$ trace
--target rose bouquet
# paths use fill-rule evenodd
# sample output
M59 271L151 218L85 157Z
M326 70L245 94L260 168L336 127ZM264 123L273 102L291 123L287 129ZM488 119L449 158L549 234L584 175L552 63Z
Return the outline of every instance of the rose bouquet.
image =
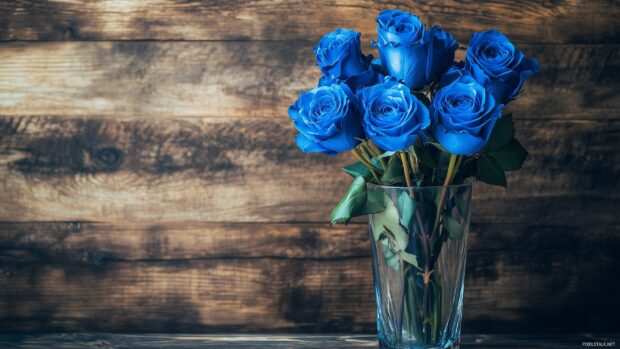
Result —
M354 216L369 215L377 307L377 324L380 342L387 347L443 347L453 344L460 334L464 267L470 211L471 177L492 185L506 186L505 172L520 169L528 153L514 137L514 127L511 114L503 112L506 105L517 97L525 80L540 69L538 63L521 52L500 32L492 30L474 34L468 45L464 61L455 63L455 52L460 49L453 36L437 26L427 29L417 16L398 10L385 10L378 17L377 40L371 43L380 56L376 59L361 52L360 33L351 30L339 29L324 36L314 48L317 64L323 74L315 88L303 93L289 109L289 115L298 131L295 141L302 151L335 155L349 150L358 161L342 169L354 178L350 188L332 212L331 223L346 223Z

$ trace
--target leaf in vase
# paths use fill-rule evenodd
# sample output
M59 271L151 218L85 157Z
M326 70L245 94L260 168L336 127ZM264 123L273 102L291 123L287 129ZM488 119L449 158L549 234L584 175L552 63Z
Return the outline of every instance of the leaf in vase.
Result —
M380 242L383 246L382 251L383 249L384 258L387 264L395 270L398 271L400 270L400 259L397 253L393 249L391 240L387 238L380 240Z
M405 250L408 244L409 238L407 233L403 230L398 230L395 232L393 232L387 228L383 227L385 228L385 232L391 236L397 252Z
M443 218L443 224L444 228L448 231L448 238L454 240L459 240L462 235L462 231L461 224L455 219L449 215L444 213Z
M494 158L500 165L504 171L514 171L520 169L528 155L527 151L517 140L513 138L505 145L501 148L487 153Z
M477 177L479 180L488 184L501 186L506 187L507 184L503 168L501 166L496 159L487 154L482 153L480 157L477 162Z
M383 204L384 210L378 213L373 214L371 221L375 240L379 239L382 233L386 233L391 234L391 237L394 238L397 246L400 250L404 250L408 243L408 235L404 228L400 224L399 213L392 200L384 193L383 198Z
M417 257L413 254L409 253L405 251L401 251L400 255L402 259L403 260L408 263L410 264L419 270L422 270L422 268L420 268L417 261Z
M413 217L416 208L415 203L411 196L405 191L402 191L398 199L398 208L400 212L400 220L401 224L405 227L409 227L410 222Z
M514 124L512 118L512 113L508 113L510 114L503 115L496 123L493 129L490 137L485 146L483 152L486 152L498 149L502 147L508 143L512 139L514 135Z
M345 195L331 213L331 224L346 224L351 218L363 215L376 213L383 210L383 205L382 201L377 200L377 194L373 193L369 196L366 188L366 180L361 176L354 179ZM377 188L370 191L375 191L380 190ZM370 196L371 200L367 200Z
M464 218L467 216L468 212L468 206L469 208L467 201L462 197L464 196L456 192L454 196L456 201L456 206L460 216Z

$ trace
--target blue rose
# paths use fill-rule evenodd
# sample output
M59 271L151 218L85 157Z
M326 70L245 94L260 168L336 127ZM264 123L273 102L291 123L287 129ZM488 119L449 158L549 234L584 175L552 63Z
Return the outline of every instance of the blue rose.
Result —
M346 82L353 91L358 87L370 85L376 82L377 73L376 68L371 65L372 55L366 56L361 52L360 41L360 33L350 30L340 28L323 36L314 49L318 66L324 75L326 81L322 85L340 82Z
M520 90L523 83L528 77L540 70L539 64L536 60L527 57L510 42L507 37L498 31L494 30L491 30L480 33L474 33L470 42L466 55L465 63L467 68L479 83L486 87L493 95L498 102L507 103L517 95Z
M388 77L381 83L368 87L359 90L357 94L364 113L363 120L363 126L368 138L381 148L387 151L395 151L402 150L414 144L420 135L430 124L429 112L425 105L421 102L411 93L409 88L392 78Z
M501 116L502 104L497 103L494 97L470 75L456 69L452 69L448 72L457 77L454 81L438 90L434 97L430 107L430 112L434 122L434 128L433 133L438 142L450 153L458 155L470 155L478 152L484 147L490 136L496 122Z
M381 63L388 74L402 81L409 87L413 89L420 89L434 80L438 80L453 62L458 45L452 36L436 26L425 32L425 25L421 23L418 17L400 10L387 10L380 13L377 19L378 27L378 40L372 44L378 49L381 59Z
M300 95L297 101L288 110L289 115L300 134L296 136L296 143L303 152L318 152L333 155L356 147L359 142L356 138L363 138L363 132L356 108L357 102L353 93L347 85L343 83L317 87Z

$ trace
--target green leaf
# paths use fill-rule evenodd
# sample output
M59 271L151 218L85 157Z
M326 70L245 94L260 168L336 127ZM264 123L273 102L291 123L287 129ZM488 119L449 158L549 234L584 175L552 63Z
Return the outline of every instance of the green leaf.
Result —
M468 178L476 175L476 170L477 166L476 165L477 159L471 158L465 158L462 163L455 176L451 184L457 185L461 184Z
M392 246L393 242L389 239L384 239L379 242L383 245L383 252L384 258L387 264L396 271L400 270L401 263L401 259L399 257L399 253L395 252Z
M429 147L422 147L418 152L419 159L422 164L432 169L436 169L438 166L437 162L434 158L431 152Z
M492 157L487 154L482 153L480 157L477 162L477 178L481 181L492 185L496 185L506 187L507 184L505 176L504 171L499 163Z
M450 160L452 154L448 152L442 151L440 151L438 157L438 168L441 169L445 169L446 172L448 168ZM445 176L445 172L443 175L442 173L442 177Z
M383 195L383 200L382 204L385 209L371 216L371 223L374 237L377 242L382 234L393 240L395 247L400 250L404 250L408 243L408 235L404 228L399 223L399 214L397 209L391 199L387 195Z
M390 185L402 183L405 181L404 177L403 168L401 160L396 156L392 156L388 162L387 167L381 179L382 184L386 185Z
M408 234L402 228L394 231L389 230L388 228L384 226L385 229L384 232L390 235L387 236L390 236L396 252L404 251L408 244L409 240Z
M513 138L506 145L499 149L488 153L491 156L500 164L504 171L514 171L520 169L528 155L527 151L517 140Z
M444 152L448 152L440 143L436 142L427 142L427 144L430 144L434 146L440 150Z
M369 168L361 162L359 161L341 168L350 175L355 178L356 177L362 177L367 180L369 180L372 178L372 174Z
M378 158L382 158L389 157L396 153L396 151L387 151L385 152L378 157Z
M423 269L419 267L417 260L417 257L413 254L411 254L405 251L403 251L400 253L401 259L410 264L419 270L422 271Z
M376 211L379 212L384 209L385 206L383 201L385 196L384 191L380 188L373 188L375 189L368 190L367 193L367 205L371 206L376 204L380 206L382 210Z
M411 197L406 191L402 191L398 199L398 208L400 212L400 222L404 227L408 227L410 223L416 208L414 200Z
M467 202L463 197L464 196L456 192L455 196L456 206L460 216L464 218L467 216L469 206Z
M514 124L512 118L512 113L508 113L510 114L503 115L496 123L493 129L490 137L487 143L483 152L486 152L498 149L502 147L508 143L512 139L514 135Z
M458 221L450 216L451 215L444 214L443 217L443 224L444 228L448 231L448 235L449 239L455 240L459 239L462 235L462 230L461 226Z
M345 195L331 213L331 224L346 224L353 217L380 212L383 210L383 202L378 200L376 192L370 195L369 196L366 190L366 182L364 178L360 176L355 178ZM379 191L382 189L376 188L370 191ZM368 200L369 197L373 200Z

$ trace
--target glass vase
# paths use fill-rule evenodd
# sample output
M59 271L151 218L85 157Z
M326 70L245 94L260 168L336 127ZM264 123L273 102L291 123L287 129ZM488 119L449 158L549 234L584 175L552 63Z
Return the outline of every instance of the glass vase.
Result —
M465 267L471 203L471 182L466 184L443 187L414 187L408 188L370 185L368 190L373 192L373 197L382 197L385 208L380 212L369 215L369 226L373 260L374 287L376 299L377 328L380 348L458 348L461 325Z

